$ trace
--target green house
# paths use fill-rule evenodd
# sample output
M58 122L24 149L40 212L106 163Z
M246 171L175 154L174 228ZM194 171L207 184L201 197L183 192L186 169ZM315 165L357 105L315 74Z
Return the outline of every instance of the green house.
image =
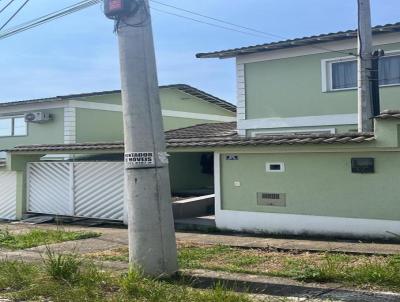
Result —
M357 130L357 56L357 33L353 30L290 40L215 52L197 54L199 58L235 59L237 71L237 127L240 134L254 137L265 134L300 133L337 133ZM400 105L400 23L391 25L378 26L373 29L374 35L373 41L375 49L384 49L385 55L380 61L381 109L399 109Z
M333 33L234 49L197 54L198 58L236 59L237 71L237 137L219 138L207 145L215 151L216 223L219 228L233 230L280 234L304 234L351 237L374 237L385 238L400 233L400 190L397 184L400 174L399 132L400 86L400 23L373 27L373 47L385 50L385 56L379 61L381 109L387 113L375 120L375 133L357 133L357 31L350 31Z
M37 146L42 145L76 145L92 143L106 144L123 141L123 129L121 95L121 91L104 91L91 93L60 96L52 98L0 103L0 150L7 150L23 145ZM73 162L80 162L79 167L85 167L85 163L94 163L98 172L111 170L110 174L105 174L105 183L97 189L107 188L115 195L108 200L121 203L123 196L122 182L115 181L116 188L108 187L113 183L110 179L120 179L123 175L123 169L118 169L123 160L123 151L115 153L105 152L55 152L51 151L27 156L6 161L6 152L0 152L0 218L16 219L21 218L25 213L30 212L78 216L74 212L70 212L68 193L64 194L62 190L71 187L68 179L63 179ZM160 97L165 131L199 124L235 121L236 107L230 103L188 85L179 84L160 87ZM193 190L213 194L213 178L207 173L203 173L201 164L206 156L201 152L186 154L170 155L171 190L175 193L190 195ZM51 171L45 175L45 180L56 182L45 185L43 194L38 201L40 205L30 207L29 200L33 198L36 185L30 186L29 175L37 174L29 167L35 164L39 167L51 167ZM122 206L115 206L117 214L108 210L98 195L87 201L91 208L98 206L93 212L86 212L80 216L113 218L121 218ZM185 175L184 169L192 169L191 175ZM51 199L50 205L43 202L46 198ZM100 177L93 175L92 180ZM106 209L105 214L101 208ZM42 193L43 188L38 188Z
M123 132L121 94L119 90L52 97L52 98L0 103L0 149L8 149L18 145L39 144L59 144L118 141L123 140ZM165 130L180 128L203 123L231 121L235 120L236 107L230 103L188 85L179 84L175 85L160 86L160 94L164 126ZM24 116L30 113L38 115L36 121L26 122Z

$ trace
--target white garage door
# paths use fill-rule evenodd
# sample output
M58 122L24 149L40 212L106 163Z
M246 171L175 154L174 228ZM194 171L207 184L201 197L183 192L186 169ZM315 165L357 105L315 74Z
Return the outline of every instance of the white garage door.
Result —
M28 212L62 215L73 215L72 182L71 175L72 166L71 163L32 163L28 165Z
M56 163L53 162L49 163L29 163L28 168L28 211L35 213L52 214L68 216L119 220L123 220L124 200L124 171L122 162L96 162Z
M7 219L12 220L16 218L16 173L7 171L0 171L0 219Z

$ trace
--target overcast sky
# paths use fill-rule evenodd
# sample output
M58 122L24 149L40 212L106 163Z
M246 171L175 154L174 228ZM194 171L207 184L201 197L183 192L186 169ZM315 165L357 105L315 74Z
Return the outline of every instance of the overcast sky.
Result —
M96 6L0 41L0 102L53 96L66 94L119 89L120 85L116 37L113 33L113 23L104 17L100 5ZM234 60L202 59L195 59L196 52L213 51L245 46L273 41L277 38L259 37L233 32L158 12L153 10L153 23L160 84L186 83L235 103L235 78ZM356 0L195 0L159 0L179 7L290 38L356 28ZM78 2L78 0L31 0L10 26L16 25L20 23ZM400 0L372 0L373 25L399 22ZM4 22L8 15L25 0L14 0L15 5L8 10L0 14L0 25ZM187 14L152 3L154 7L167 11L180 14ZM4 4L9 0L0 0L0 9Z

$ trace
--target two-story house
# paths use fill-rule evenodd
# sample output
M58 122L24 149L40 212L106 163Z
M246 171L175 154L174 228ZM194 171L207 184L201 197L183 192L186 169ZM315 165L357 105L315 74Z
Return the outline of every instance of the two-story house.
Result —
M53 97L51 98L0 103L0 149L8 149L18 145L37 144L60 144L98 142L111 142L123 140L123 131L121 94L119 90L115 90ZM226 122L235 120L236 107L230 103L188 85L179 84L160 87L160 98L165 131L203 123L216 122ZM49 116L47 118L26 122L24 116L29 113L39 113ZM3 152L0 156L4 158Z
M237 71L237 127L239 134L254 137L258 135L295 132L300 133L314 132L323 133L337 133L357 130L357 32L353 31L333 33L234 49L198 54L197 58L235 58ZM400 23L382 26L378 26L373 29L374 36L373 43L376 49L384 49L385 55L380 61L381 109L400 109Z
M216 224L221 228L272 233L387 237L400 231L400 204L398 183L400 163L399 134L400 125L397 111L400 107L400 23L373 27L373 43L376 49L383 49L386 53L379 63L381 103L381 110L392 110L377 118L375 133L357 133L357 31L350 31L326 34L227 50L196 54L198 58L236 59L237 84L237 135L226 136L218 135L204 143L215 151Z
M123 183L123 171L122 166L123 152L93 152L89 154L68 152L45 152L37 156L29 157L28 161L6 162L6 152L0 152L0 214L0 218L16 218L16 208L20 214L29 211L52 214L67 215L74 215L114 219L122 217ZM120 90L60 96L50 98L0 103L0 151L23 145L70 145L94 143L109 144L123 141L123 129L121 95ZM160 87L160 98L165 131L199 124L235 121L236 106L212 95L188 85L179 84ZM193 191L198 192L213 193L213 176L202 166L211 164L210 157L200 151L188 154L171 154L170 159L171 189L175 194L196 195ZM79 166L85 166L83 162L91 162L95 168L87 183L98 194L90 196L88 203L96 210L89 212L71 211L69 194L62 191L72 187L68 179L58 178L67 175L73 162L82 162ZM46 167L52 167L46 175L40 175L33 168L29 169L27 162L35 162L37 169L43 172ZM41 196L35 199L39 205L31 203L27 206L15 201L20 197L22 201L33 199L36 193ZM38 180L33 176L29 178L35 185L27 183L28 170L42 181L43 187L38 188ZM95 181L104 180L100 185ZM104 194L104 189L108 189L108 194ZM111 203L112 210L107 206ZM185 169L191 172L186 173Z

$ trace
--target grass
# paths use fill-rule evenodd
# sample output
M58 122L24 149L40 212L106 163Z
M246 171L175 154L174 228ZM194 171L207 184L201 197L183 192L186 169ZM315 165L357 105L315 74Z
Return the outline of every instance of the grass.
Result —
M162 301L168 302L172 301L203 302L209 301L216 302L251 302L250 296L230 292L219 285L212 289L202 290L191 288L189 284L179 280L159 280L146 278L138 270L131 270L125 274L119 274L103 271L90 262L78 260L76 255L59 256L50 251L46 256L47 260L41 265L29 264L17 261L0 261L0 296L18 301L52 301L56 302L73 301L91 301L95 302L108 301L122 302L127 301L147 301L151 302Z
M55 230L33 229L27 232L18 234L14 234L10 232L6 229L0 229L0 248L15 250L24 249L50 244L76 240L86 239L100 236L100 234L95 232L73 231L67 231L60 229Z
M336 253L295 253L233 248L225 246L192 246L179 246L179 263L181 269L205 269L209 270L252 274L290 278L301 281L310 282L335 282L350 286L387 290L400 291L400 256L379 256L347 255ZM91 255L92 258L109 261L128 261L128 249L118 249Z

